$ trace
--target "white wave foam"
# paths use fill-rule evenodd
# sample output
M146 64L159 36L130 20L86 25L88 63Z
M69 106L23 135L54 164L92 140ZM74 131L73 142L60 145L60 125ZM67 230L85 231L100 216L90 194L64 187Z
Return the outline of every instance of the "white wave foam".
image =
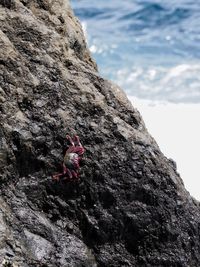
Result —
M200 62L197 63L179 64L178 65L169 67L165 66L145 66L145 65L119 69L116 73L114 77L115 82L122 86L129 95L134 95L140 98L158 100L166 100L174 102L191 102L195 103L200 102Z
M133 97L129 97L133 104L140 112L150 133L155 139L163 152L167 157L175 160L177 164L178 170L184 182L187 189L196 199L200 200L200 193L199 189L200 179L200 123L199 117L200 113L200 104L174 104L163 102L163 103L140 100L140 99Z
M81 24L83 31L86 41L88 40L88 36L87 27L87 22L85 21L81 21Z

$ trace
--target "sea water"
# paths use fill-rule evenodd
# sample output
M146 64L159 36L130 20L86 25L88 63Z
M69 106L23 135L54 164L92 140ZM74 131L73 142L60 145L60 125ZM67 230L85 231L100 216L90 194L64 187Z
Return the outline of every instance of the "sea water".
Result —
M178 169L185 183L186 187L194 197L200 199L200 191L197 186L200 178L200 162L199 158L200 142L200 70L200 51L199 47L200 37L200 2L192 0L123 0L115 0L111 1L103 0L71 0L72 7L82 23L89 47L98 65L101 75L117 83L124 89L134 106L138 108L142 115L149 131L155 138L164 154L177 162Z

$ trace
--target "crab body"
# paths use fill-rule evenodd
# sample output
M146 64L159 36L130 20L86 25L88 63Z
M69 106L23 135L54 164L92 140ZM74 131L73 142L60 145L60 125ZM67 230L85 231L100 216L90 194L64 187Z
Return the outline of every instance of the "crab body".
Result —
M65 154L63 161L63 172L55 175L53 175L53 179L59 181L62 176L64 180L69 179L78 179L78 173L80 168L80 164L79 164L81 160L85 150L80 142L79 138L78 136L74 136L73 140L70 136L67 135L66 137L70 144L70 145L66 151Z
M68 169L75 170L77 167L78 161L79 163L79 158L78 154L74 153L67 153L67 151L64 157L64 161L63 162Z

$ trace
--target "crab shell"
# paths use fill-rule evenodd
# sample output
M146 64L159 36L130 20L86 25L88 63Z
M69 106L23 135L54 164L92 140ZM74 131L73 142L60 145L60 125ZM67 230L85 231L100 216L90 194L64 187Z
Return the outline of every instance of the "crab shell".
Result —
M64 158L64 162L65 166L69 169L76 169L76 163L77 163L79 158L78 154L74 153L66 153Z

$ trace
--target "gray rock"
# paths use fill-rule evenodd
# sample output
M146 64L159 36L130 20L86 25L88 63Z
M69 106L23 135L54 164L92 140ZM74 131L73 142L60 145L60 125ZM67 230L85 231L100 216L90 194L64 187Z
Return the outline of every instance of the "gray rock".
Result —
M165 266L198 267L200 263L199 203L193 199L185 189L182 181L176 170L175 164L161 153L155 141L149 134L139 113L131 104L118 86L101 78L87 48L79 21L75 18L67 0L52 1L48 0L0 0L0 168L0 264L8 262L14 266L26 267L39 266L85 267L132 266ZM81 178L79 182L53 182L51 176L60 170L66 133L79 135L86 149L85 157L81 171Z

